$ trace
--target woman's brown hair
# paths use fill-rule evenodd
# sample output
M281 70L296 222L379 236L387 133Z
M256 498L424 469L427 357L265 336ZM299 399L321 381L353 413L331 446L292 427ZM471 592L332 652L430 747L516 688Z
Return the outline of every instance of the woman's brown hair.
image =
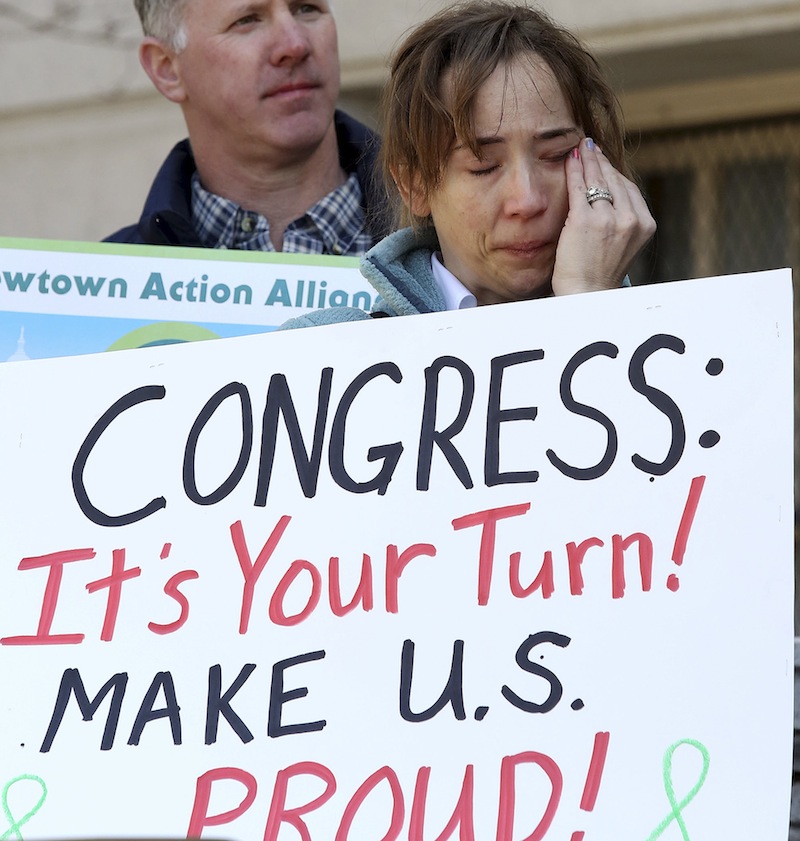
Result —
M399 206L400 202L393 182L400 179L406 190L421 190L427 198L438 186L456 138L481 157L471 120L477 92L498 66L527 55L544 61L553 73L579 127L597 142L613 165L627 176L629 170L625 156L623 123L618 101L595 59L573 34L554 23L547 14L529 5L508 0L469 0L449 6L410 31L394 52L382 102L382 168L390 199ZM396 207L399 224L419 224L427 221L412 217L407 208ZM442 82L445 72L449 76L446 90Z

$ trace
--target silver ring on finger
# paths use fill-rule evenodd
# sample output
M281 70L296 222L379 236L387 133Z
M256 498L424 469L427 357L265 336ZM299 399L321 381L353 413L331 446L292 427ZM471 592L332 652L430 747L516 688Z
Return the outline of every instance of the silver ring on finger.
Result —
M606 189L598 186L590 186L586 191L586 196L587 202L591 205L598 200L606 201L613 205L614 202L612 194Z

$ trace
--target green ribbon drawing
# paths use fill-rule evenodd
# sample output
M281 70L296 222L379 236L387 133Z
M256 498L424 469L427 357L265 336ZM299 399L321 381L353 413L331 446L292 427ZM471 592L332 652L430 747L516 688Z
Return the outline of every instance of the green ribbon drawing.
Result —
M705 781L709 767L710 759L709 753L705 746L696 740L684 739L675 743L668 748L664 755L663 764L663 774L665 791L671 807L671 811L649 836L647 841L654 841L659 838L673 821L677 823L684 841L690 840L682 815L683 811L699 792ZM688 745L699 751L703 759L703 766L699 779L688 793L679 802L676 797L672 780L672 760L676 749L683 745Z
M0 796L3 812L9 825L8 829L0 835L0 841L4 841L13 836L19 841L24 841L23 837L20 832L21 827L37 814L45 802L47 795L47 786L40 777L33 775L21 775L9 781L4 787ZM41 795L35 806L31 809L19 820L15 819L9 806L8 799L9 792L12 787L22 781L31 781L37 783L41 788Z

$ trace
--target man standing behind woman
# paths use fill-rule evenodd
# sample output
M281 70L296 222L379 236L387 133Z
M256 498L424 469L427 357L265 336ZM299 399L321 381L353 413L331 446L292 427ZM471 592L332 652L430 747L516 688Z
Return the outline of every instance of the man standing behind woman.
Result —
M630 180L619 106L595 59L576 39L535 8L505 0L470 0L452 5L412 30L396 50L383 100L383 145L381 154L385 181L403 226L362 257L361 270L381 296L371 315L406 315L615 288L625 284L628 267L653 234L656 227L638 187ZM283 326L289 328L368 318L370 314L357 309L335 308L292 319Z
M109 241L310 253L360 255L380 238L383 198L372 183L378 136L336 108L340 85L337 33L330 0L134 0L145 35L139 50L141 64L159 93L182 108L189 136L172 150L155 178L139 222L112 234Z

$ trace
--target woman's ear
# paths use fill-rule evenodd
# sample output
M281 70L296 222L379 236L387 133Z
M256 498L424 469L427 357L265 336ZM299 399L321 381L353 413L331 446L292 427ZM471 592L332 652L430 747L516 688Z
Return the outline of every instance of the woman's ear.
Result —
M391 174L402 200L406 207L413 216L422 219L427 218L430 214L430 206L426 192L422 187L418 173L410 173L406 167L391 169Z
M153 37L145 37L142 42L139 51L140 62L144 70L156 88L164 97L173 102L180 103L186 99L186 94L179 70L179 55L161 41Z

